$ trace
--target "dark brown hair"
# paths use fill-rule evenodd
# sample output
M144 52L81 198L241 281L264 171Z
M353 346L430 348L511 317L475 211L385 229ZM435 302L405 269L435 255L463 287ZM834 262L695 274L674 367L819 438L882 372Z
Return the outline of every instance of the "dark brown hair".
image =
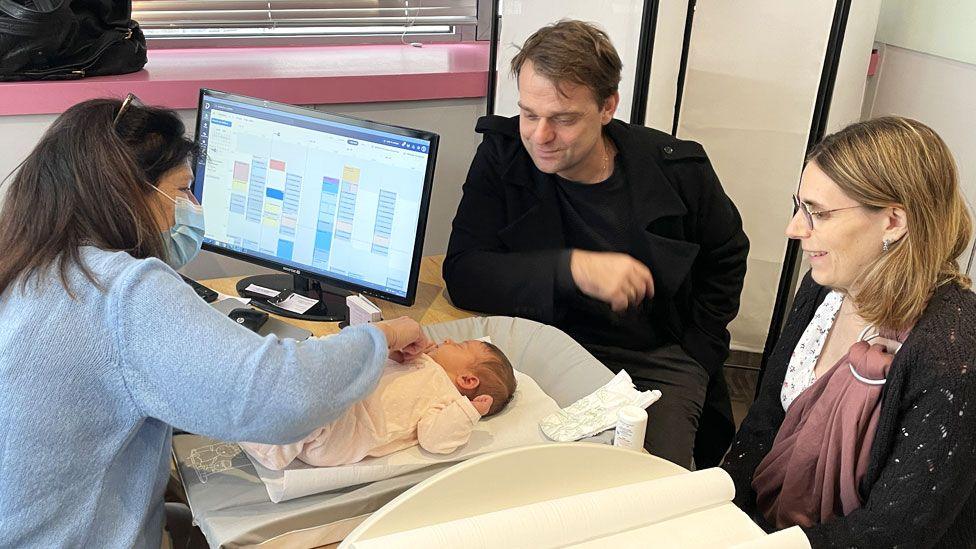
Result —
M475 370L479 377L480 383L475 392L479 394L486 394L492 397L493 401L485 417L491 416L503 410L513 396L516 389L516 383L513 366L504 353L495 345L485 342L491 356L490 360L482 361L476 365Z
M76 264L92 283L98 285L98 281L81 259L80 246L90 245L107 250L124 251L137 258L163 257L166 249L154 217L158 207L152 188L164 173L185 164L195 145L184 137L185 127L173 111L130 104L115 126L114 121L122 102L115 99L94 99L72 106L55 120L26 159L19 166L6 192L0 218L0 295L20 279L23 286L34 275L56 266L64 289L71 295L68 280L68 270Z
M517 79L526 61L532 61L534 71L551 81L560 93L564 93L560 85L567 82L585 86L591 90L598 105L603 106L607 99L617 92L621 76L622 63L607 34L591 23L565 19L538 30L527 39L511 63L511 72Z

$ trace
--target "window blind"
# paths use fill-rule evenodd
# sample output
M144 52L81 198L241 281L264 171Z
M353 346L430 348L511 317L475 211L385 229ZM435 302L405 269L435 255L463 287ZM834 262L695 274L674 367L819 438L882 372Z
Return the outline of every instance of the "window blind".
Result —
M252 29L322 28L339 27L345 28L394 26L401 27L477 24L477 0L294 0L288 1L260 0L135 0L133 4L133 18L146 30L181 29Z

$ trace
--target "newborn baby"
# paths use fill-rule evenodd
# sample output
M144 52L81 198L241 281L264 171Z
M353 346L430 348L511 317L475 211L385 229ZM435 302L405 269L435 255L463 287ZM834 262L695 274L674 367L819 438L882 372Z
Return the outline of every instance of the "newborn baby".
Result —
M511 399L516 387L513 367L505 355L492 344L476 340L458 343L448 340L407 363L388 361L375 392L355 404L336 420L316 430L300 441L284 445L270 445L246 442L240 444L249 454L266 467L276 470L284 469L296 458L312 466L335 466L355 463L367 457L383 456L418 444L426 451L438 454L450 453L467 443L474 427L480 419L501 411Z

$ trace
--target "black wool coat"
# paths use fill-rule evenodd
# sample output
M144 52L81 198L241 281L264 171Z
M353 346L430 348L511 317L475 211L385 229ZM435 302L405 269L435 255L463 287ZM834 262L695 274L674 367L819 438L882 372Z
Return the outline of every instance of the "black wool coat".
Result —
M730 338L727 326L737 313L749 246L738 211L725 193L702 147L698 143L680 140L657 130L613 120L604 129L618 151L618 165L631 195L633 205L629 254L649 266L655 281L654 307L658 326L713 376L698 440L710 439L713 444L696 444L696 463L717 465L734 432L721 367L727 357ZM567 246L554 178L538 170L520 140L518 117L485 116L479 120L475 130L484 135L466 179L443 268L444 279L453 302L463 308L489 313L519 316L558 326L568 304L556 296L556 272Z

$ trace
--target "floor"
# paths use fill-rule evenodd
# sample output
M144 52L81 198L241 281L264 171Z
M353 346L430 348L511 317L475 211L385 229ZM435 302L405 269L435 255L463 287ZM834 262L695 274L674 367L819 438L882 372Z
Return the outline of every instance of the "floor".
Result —
M724 370L729 389L735 423L738 428L746 414L754 398L758 376L758 370L762 354L732 351Z

